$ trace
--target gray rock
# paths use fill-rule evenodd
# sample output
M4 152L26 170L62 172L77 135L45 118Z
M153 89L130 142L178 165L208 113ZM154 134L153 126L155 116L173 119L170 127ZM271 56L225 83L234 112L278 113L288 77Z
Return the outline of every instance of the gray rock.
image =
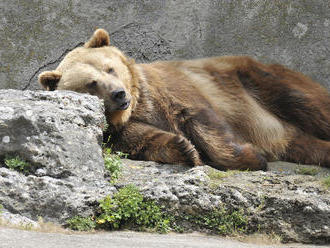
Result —
M101 147L102 139L102 127L104 123L103 105L97 97L69 92L39 92L8 90L0 90L0 163L4 166L4 160L10 156L16 156L32 165L29 172L24 174L4 168L0 168L0 203L12 213L19 213L35 220L39 216L51 221L63 223L64 220L75 215L89 215L93 213L93 206L97 205L97 200L114 190L104 178L104 164Z
M166 1L160 0L147 1L117 0L81 1L62 1L58 0L36 1L22 1L1 0L0 5L1 16L0 21L0 88L33 89L39 88L36 78L40 71L54 69L66 53L86 41L97 27L106 29L110 32L113 45L117 46L139 62L148 62L161 59L186 59L219 55L240 54L251 55L265 62L274 62L281 63L306 74L329 87L330 71L329 53L330 33L330 2L322 0L306 1L301 0L295 1L239 0L235 1L221 0L192 0L180 1L170 0Z
M19 156L35 165L36 169L36 175L47 175L54 178L61 178L73 176L84 178L84 180L93 181L94 178L102 176L104 172L104 168L101 145L102 141L102 127L104 123L103 105L99 102L98 98L85 95L81 95L70 92L58 92L55 94L48 92L39 92L8 90L0 90L0 157L10 154Z
M21 227L29 229L30 228L39 228L40 226L38 223L38 222L32 220L24 216L17 214L13 214L4 209L1 209L0 214L0 224L7 225L5 226Z
M280 235L284 241L295 241L307 243L322 243L330 241L330 191L321 185L319 177L298 175L293 173L273 171L265 172L261 171L253 172L219 172L212 168L207 166L192 168L175 165L162 165L152 162L141 162L125 160L122 175L115 186L120 187L129 184L134 184L138 186L146 197L155 200L159 203L166 206L170 213L177 216L194 215L200 215L211 211L222 206L228 209L242 209L249 218L249 231L273 233ZM276 163L272 163L272 167L276 167ZM201 227L194 226L195 230Z

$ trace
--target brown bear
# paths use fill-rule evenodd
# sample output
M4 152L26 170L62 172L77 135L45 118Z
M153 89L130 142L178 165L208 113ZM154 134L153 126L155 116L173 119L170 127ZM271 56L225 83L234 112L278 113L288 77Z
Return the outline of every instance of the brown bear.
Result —
M98 29L84 46L75 49L67 54L55 71L47 71L40 74L39 81L46 90L68 90L95 95L104 100L107 118L113 149L128 153L132 159L150 160L164 163L197 165L208 164L220 169L266 169L267 161L282 160L306 164L316 164L330 168L330 96L326 89L305 76L280 65L266 65L244 56L229 56L180 61L164 61L147 64L136 64L133 60L128 58L118 49L110 45L109 35L104 29Z

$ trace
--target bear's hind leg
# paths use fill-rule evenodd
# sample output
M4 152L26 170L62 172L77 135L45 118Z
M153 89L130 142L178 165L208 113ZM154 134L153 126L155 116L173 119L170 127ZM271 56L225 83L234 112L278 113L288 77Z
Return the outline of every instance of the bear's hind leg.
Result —
M184 127L186 135L193 143L201 154L203 160L212 166L219 169L236 169L263 170L267 170L267 160L254 148L252 144L240 141L239 137L235 137L226 123L216 119L213 115L210 119L210 111L202 111L190 119L186 120Z
M318 165L330 168L330 142L319 139L309 135L302 133L298 133L292 140L287 147L286 152L281 158L281 159L289 162L293 162L303 164Z
M297 127L307 133L320 139L330 141L330 96L326 89L319 84L314 82L309 78L298 72L289 69L280 65L264 65L255 61L250 58L244 58L244 65L237 66L237 77L247 92L259 102L269 111L281 119ZM234 59L239 61L239 57Z

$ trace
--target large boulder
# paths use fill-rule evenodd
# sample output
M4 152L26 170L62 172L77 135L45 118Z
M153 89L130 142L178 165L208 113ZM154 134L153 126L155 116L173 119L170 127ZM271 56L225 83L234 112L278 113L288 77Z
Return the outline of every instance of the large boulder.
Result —
M88 215L93 213L93 205L97 205L97 200L114 190L104 178L104 164L101 147L102 139L102 127L104 123L103 105L97 97L69 92L58 92L54 93L10 90L0 90L0 164L0 203L8 210L13 213L18 213L34 219L40 216L52 221L61 223L70 216L78 214ZM3 167L6 159L18 158L31 165L26 172L22 173Z
M24 1L0 0L0 17L0 88L37 89L36 78L40 71L56 68L58 64L67 52L80 45L98 28L105 28L110 32L112 43L140 62L148 62L156 60L204 57L209 56L237 54L245 54L253 56L265 62L279 62L304 73L325 85L329 86L330 73L329 54L330 20L330 2L322 0L305 1L223 0L195 0L177 1L152 0L130 1L126 0L70 1L55 0L33 1Z

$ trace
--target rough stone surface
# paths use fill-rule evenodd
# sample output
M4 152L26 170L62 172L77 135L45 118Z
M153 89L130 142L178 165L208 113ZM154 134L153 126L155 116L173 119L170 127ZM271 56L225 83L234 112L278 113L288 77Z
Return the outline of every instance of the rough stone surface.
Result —
M284 241L294 241L312 243L324 243L330 242L330 192L322 185L319 176L306 176L288 172L291 169L280 172L277 168L277 164L283 169L283 163L272 163L271 168L276 171L239 172L231 173L219 179L216 169L207 166L192 168L175 165L163 165L152 162L135 162L125 159L122 175L116 184L117 188L129 184L136 184L147 198L153 199L167 207L171 213L181 216L188 214L202 214L222 206L228 209L244 209L245 213L249 218L249 231L273 232L281 236ZM330 174L329 169L321 172L325 176ZM285 163L287 167L295 167L295 164Z
M38 223L38 222L32 220L26 217L19 214L13 214L8 211L5 209L1 209L1 212L0 225L4 225L8 226L28 228L39 228L40 226Z
M46 219L61 223L70 216L80 213L87 215L92 213L92 206L96 204L98 199L113 190L104 178L104 165L101 146L102 138L102 126L104 122L103 105L96 97L68 92L59 92L53 93L10 90L0 90L0 165L3 166L6 158L17 156L31 164L32 168L27 175L2 167L0 169L0 203L8 210L13 213L18 213L33 219L41 216Z
M2 0L0 4L0 59L0 88L35 89L39 87L35 80L40 71L54 69L66 53L84 42L96 28L105 28L110 32L113 45L117 46L129 55L141 62L148 62L160 59L187 59L218 55L241 54L251 55L265 62L279 62L308 75L330 88L330 71L329 52L330 36L330 2L322 0L307 1L303 0L293 1L245 0L230 1L226 0L191 0L183 1L143 0L139 1L127 0L70 1L54 0L50 1Z

